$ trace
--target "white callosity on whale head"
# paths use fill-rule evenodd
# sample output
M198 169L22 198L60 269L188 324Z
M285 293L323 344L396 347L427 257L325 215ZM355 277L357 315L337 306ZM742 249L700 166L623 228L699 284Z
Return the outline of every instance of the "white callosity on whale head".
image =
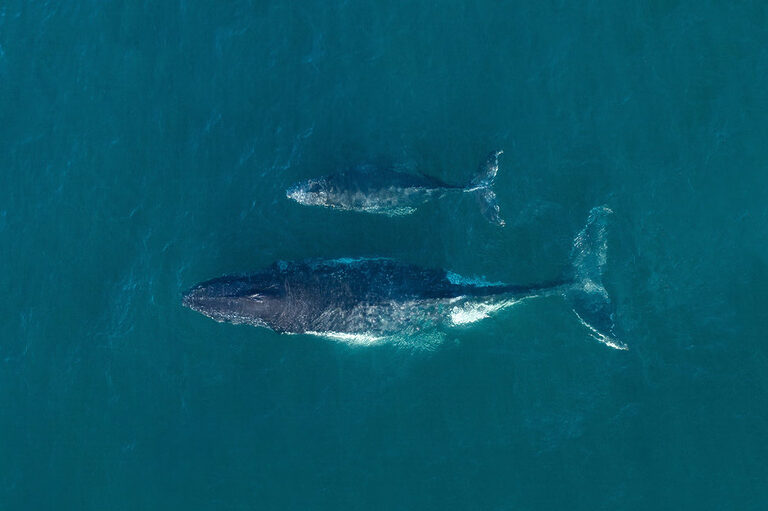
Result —
M315 182L312 180L308 180L307 182L296 185L286 190L286 197L304 205L325 206L328 202L328 194L321 182Z

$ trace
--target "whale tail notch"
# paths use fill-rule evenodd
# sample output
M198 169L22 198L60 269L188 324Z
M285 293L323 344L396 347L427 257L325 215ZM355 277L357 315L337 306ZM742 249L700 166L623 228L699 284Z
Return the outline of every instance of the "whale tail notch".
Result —
M608 218L613 211L604 205L593 208L590 212L586 225L574 238L571 256L573 283L565 290L565 295L577 317L588 329L592 337L612 348L626 350L627 345L617 339L614 333L614 312L610 298L602 282L602 276L607 257L607 229Z
M477 173L465 189L465 191L474 193L483 215L488 221L497 226L504 226L505 222L501 216L495 193L492 189L498 170L498 158L504 151L495 151L489 155L484 163L480 167Z

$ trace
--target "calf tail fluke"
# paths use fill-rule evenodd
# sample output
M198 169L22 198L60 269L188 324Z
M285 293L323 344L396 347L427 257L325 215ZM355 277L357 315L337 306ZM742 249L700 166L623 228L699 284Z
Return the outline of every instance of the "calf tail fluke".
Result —
M628 349L626 345L617 339L614 333L614 314L611 300L602 282L602 276L607 257L607 221L612 211L606 206L599 206L591 210L585 227L578 233L573 242L571 259L574 283L568 289L565 294L578 318L589 330L593 338L615 349Z
M478 201L483 216L490 222L499 226L504 226L506 222L501 218L495 192L492 189L498 170L498 158L504 151L497 151L490 154L487 159L480 167L476 175L465 190L473 193Z

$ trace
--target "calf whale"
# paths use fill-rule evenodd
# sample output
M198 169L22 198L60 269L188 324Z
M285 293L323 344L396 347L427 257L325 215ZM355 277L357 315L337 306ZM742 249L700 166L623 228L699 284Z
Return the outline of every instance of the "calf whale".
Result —
M438 327L471 323L524 299L540 296L561 295L568 300L577 316L595 339L613 348L627 349L615 336L611 303L601 279L606 257L606 218L611 211L605 206L591 210L586 226L575 238L571 256L572 268L565 278L532 285L516 285L488 282L481 279L467 279L448 271L425 268L385 258L310 260L294 262L278 262L265 269L248 275L220 277L198 284L184 294L183 305L217 321L266 327L280 333L311 334L332 338L371 343L397 334L421 332Z
M469 193L475 196L481 208L482 214L493 224L503 226L505 222L500 215L495 193L492 189L498 170L498 158L502 151L498 151L490 154L477 173L467 184L462 186L447 184L434 177L403 172L391 167L379 167L371 165L362 165L352 169L300 182L287 189L285 196L303 205L323 206L332 208L392 216L412 214L420 205L430 200L440 198L451 193Z

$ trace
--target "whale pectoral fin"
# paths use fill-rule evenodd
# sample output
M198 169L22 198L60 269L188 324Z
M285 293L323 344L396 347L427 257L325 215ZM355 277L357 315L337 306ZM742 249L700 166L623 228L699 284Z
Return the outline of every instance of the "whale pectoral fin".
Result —
M474 192L481 209L481 214L491 223L498 226L504 226L505 222L501 216L500 211L495 192L489 188L484 188Z

